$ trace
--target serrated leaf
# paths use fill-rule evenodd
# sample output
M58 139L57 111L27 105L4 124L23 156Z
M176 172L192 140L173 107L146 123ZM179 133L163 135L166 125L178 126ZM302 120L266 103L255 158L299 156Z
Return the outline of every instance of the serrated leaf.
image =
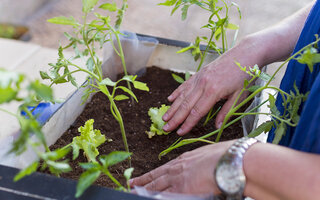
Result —
M279 144L280 141L285 134L286 132L287 127L285 123L283 122L281 122L277 127L274 133L275 135L275 136L272 142L274 144Z
M187 13L190 6L191 5L184 5L181 10L182 10L182 13L181 18L183 22L187 17Z
M259 78L267 82L271 79L271 76L268 74L261 71L260 76L259 74Z
M156 4L159 5L168 6L172 6L178 1L176 0L167 0L163 3Z
M248 134L248 137L255 137L259 136L262 132L268 133L271 129L274 123L271 121L267 121L263 123L258 127Z
M78 198L83 194L83 192L97 180L101 173L100 171L93 169L95 170L89 170L82 173L79 179L76 189L76 193L75 197Z
M173 73L171 74L175 81L181 84L184 82L184 79L181 77Z
M77 21L72 17L67 18L69 17L59 16L61 17L56 17L46 20L49 22L54 24L67 25L77 26L79 25Z
M166 135L170 133L165 131L164 132L163 127L166 123L166 122L162 120L162 117L167 111L170 107L163 104L160 108L155 108L151 107L148 112L148 114L152 122L149 133L148 131L149 138L156 134L159 135Z
M91 56L90 59L89 57L86 63L87 69L91 72L93 72L95 67L94 61L93 60Z
M41 78L45 80L46 79L51 79L51 78L46 72L40 71L40 74Z
M119 101L129 99L129 97L125 95L118 95L114 97L114 100Z
M17 174L16 174L14 178L14 182L18 181L26 176L27 176L33 173L38 169L39 163L37 160L36 162L34 162L30 165L27 167L23 169Z
M81 135L73 138L72 147L75 148L73 151L75 154L73 158L77 157L79 153L79 150L82 149L87 157L88 161L92 161L95 162L96 160L96 156L99 155L99 151L98 151L97 147L104 143L106 140L105 136L101 134L100 130L94 129L93 130L93 126L94 120L92 119L86 121L84 126L79 127L78 130L79 131Z
M119 151L115 151L113 152L112 152L107 155L103 155L99 157L99 159L104 167L107 168L111 166L119 163L127 159L131 156L131 153L127 152Z
M110 12L114 12L117 11L118 7L117 9L117 6L115 2L111 3L106 3L99 6L99 8L110 11Z

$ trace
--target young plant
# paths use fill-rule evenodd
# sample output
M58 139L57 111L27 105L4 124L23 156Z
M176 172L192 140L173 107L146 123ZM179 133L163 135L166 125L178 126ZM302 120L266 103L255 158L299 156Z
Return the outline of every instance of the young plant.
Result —
M149 138L151 138L156 135L167 135L171 132L167 132L163 130L163 126L167 123L162 120L162 117L167 111L170 107L163 104L160 108L156 108L152 107L149 109L148 114L152 122L150 129L150 131L146 131L147 134Z
M311 72L313 71L313 65L320 62L320 54L315 48L320 40L318 36L316 36L316 40L303 48L290 57L278 67L276 71L270 76L260 71L257 65L251 68L243 67L238 63L237 64L240 68L251 76L251 80L245 80L243 88L223 121L221 128L198 138L186 139L177 141L171 146L159 154L159 156L165 155L174 149L191 143L200 141L213 143L204 139L217 134L215 142L219 142L223 130L247 115L268 115L273 119L264 123L250 133L249 132L249 137L254 137L264 132L269 132L272 127L276 127L273 143L278 144L285 133L288 126L296 127L299 121L298 111L302 102L307 100L308 94L301 94L294 83L294 91L286 92L276 87L270 85L270 83L283 66L285 66L291 59L297 60L299 63L306 64ZM272 89L278 92L278 95L281 95L283 101L284 111L282 116L275 106L275 98L273 95L269 95L269 99L245 113L236 112L244 105L265 89ZM257 109L267 102L269 102L270 113L265 113L257 112ZM258 78L268 81L264 86L252 85L250 84ZM248 97L241 102L239 102L240 96L246 91L252 92ZM232 116L236 116L236 118L229 122L228 121Z
M79 131L81 135L73 138L73 142L71 144L73 151L73 160L74 160L78 157L80 149L84 150L84 155L85 155L89 162L96 162L96 158L99 154L97 147L104 143L106 140L105 135L101 134L100 130L94 129L93 130L93 126L94 120L92 119L86 121L84 126L79 127L78 130Z
M87 188L94 183L101 174L105 174L106 175L116 184L118 188L116 189L128 192L130 191L129 180L131 177L133 170L133 168L129 168L124 171L124 175L127 181L127 187L122 186L120 182L113 177L108 168L119 163L127 159L131 156L131 153L118 151L114 151L107 155L103 155L99 157L99 162L83 163L80 164L81 167L86 170L85 172L81 174L77 187L76 198L80 197Z
M229 12L231 7L236 7L239 13L239 17L241 18L241 13L239 7L236 3L232 2L229 4L224 0L167 0L163 3L159 3L159 5L167 6L171 6L173 7L171 15L175 13L181 7L181 19L184 20L187 18L188 10L190 6L197 6L206 12L210 14L207 24L203 25L202 28L210 29L210 34L209 38L205 36L197 36L194 43L187 47L177 52L182 53L191 50L193 56L196 62L200 57L200 62L196 70L199 71L203 63L208 51L214 51L220 54L224 53L228 48L228 43L226 33L228 29L235 30L234 40L236 39L239 27L235 24L230 23L230 16ZM206 44L205 52L201 52L200 47L200 43ZM217 44L221 38L221 49Z
M73 35L65 33L65 36L69 39L70 43L64 47L60 46L58 53L59 57L56 64L50 64L51 68L50 73L40 72L41 77L44 79L48 79L54 84L58 84L68 82L70 82L77 87L73 73L83 72L88 75L88 79L87 84L83 87L90 86L85 91L83 98L83 102L87 99L91 93L100 92L104 93L107 97L110 103L110 109L112 114L119 124L125 149L128 153L129 152L123 120L120 112L115 103L117 101L123 100L129 98L125 95L119 95L115 96L115 91L119 89L131 96L137 101L137 99L131 89L130 82L137 89L148 91L148 87L144 84L135 80L136 77L127 75L125 60L119 36L121 34L119 30L125 10L127 7L127 1L123 0L123 6L119 9L115 3L108 3L102 4L99 8L112 12L118 12L117 18L115 26L111 26L111 20L109 16L104 16L98 13L95 13L96 19L90 22L87 21L87 15L91 12L98 2L98 0L83 0L83 22L81 23L72 17L56 17L48 20L49 22L64 25L71 25L74 29ZM96 54L96 43L100 43L100 49L106 42L110 42L114 48L114 50L121 59L124 70L125 76L116 82L102 76L102 62ZM73 47L76 56L67 59L64 55L64 50ZM86 59L86 66L80 66L72 62L78 58ZM121 81L127 81L129 87L119 86L116 85ZM114 46L112 38L115 36L118 44L118 49ZM113 87L111 92L107 86Z
M210 13L207 24L203 25L202 28L209 29L210 33L209 39L207 36L197 36L194 43L184 48L176 53L182 53L190 50L196 62L200 57L200 61L196 71L199 71L202 66L208 52L211 51L217 52L220 55L227 51L229 47L227 37L227 29L235 31L233 41L231 47L233 46L237 37L239 26L230 22L230 16L229 12L232 7L237 8L239 15L240 20L241 18L241 13L239 7L236 3L232 2L228 4L228 2L224 0L167 0L163 3L158 4L160 5L169 6L173 6L171 16L177 9L181 8L181 19L185 20L187 17L188 10L190 6L197 6L206 12ZM215 115L219 110L214 111L213 108L209 111L204 124L205 126ZM207 45L204 50L205 51L201 51L201 44ZM180 83L183 82L179 77L174 79ZM220 39L221 41L221 46L218 45Z

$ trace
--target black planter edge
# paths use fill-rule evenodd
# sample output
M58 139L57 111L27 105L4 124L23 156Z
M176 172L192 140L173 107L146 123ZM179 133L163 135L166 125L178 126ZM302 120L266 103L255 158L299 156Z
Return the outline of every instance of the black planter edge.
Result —
M13 181L14 176L19 172L19 169L14 168L0 165L0 199L8 199L12 200L17 199L59 199L68 200L75 199L75 194L77 182L70 179L60 178L53 176L37 172L20 180L16 182ZM94 186L89 187L79 199L87 200L90 199L97 199L120 200L150 200L150 198L142 197L135 194L122 192L111 189L93 185Z

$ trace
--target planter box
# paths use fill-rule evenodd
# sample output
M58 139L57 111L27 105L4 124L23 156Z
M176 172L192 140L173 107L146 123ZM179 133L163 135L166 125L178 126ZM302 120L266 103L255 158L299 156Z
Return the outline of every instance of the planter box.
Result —
M154 44L154 50L148 59L146 66L157 66L161 68L170 69L174 71L179 71L183 72L188 71L194 72L197 65L190 53L176 54L177 51L184 47L189 46L189 43L160 38L156 38L159 42L158 44ZM85 104L80 105L82 102L81 97L85 88L80 88L74 93L62 104L58 106L58 108L46 123L44 124L43 129L48 145L54 144L57 140L70 126L84 109ZM8 190L15 190L36 194L43 195L43 193L36 193L38 190L32 186L23 190L21 190L21 184L27 184L29 180L41 185L41 181L48 181L53 180L52 184L65 185L65 187L60 187L55 190L56 194L65 190L64 188L72 187L67 195L74 194L75 186L76 182L64 179L59 179L46 175L41 175L37 172L36 174L25 179L20 182L14 184L10 182L5 183L3 177L0 181L1 187L8 188ZM36 158L36 156L32 150L28 150L20 156L16 157L12 156L2 158L1 161L2 164L17 168L23 168L32 163ZM17 172L17 169L8 168L0 165L1 172L0 176L4 176L7 181L12 180L13 174ZM113 191L109 189L101 189L100 187L93 186L84 194L88 195L97 190L107 192ZM204 65L217 58L217 53L210 53L206 58ZM7 148L10 148L11 141L1 141L2 144L7 144ZM125 194L131 196L122 199L135 199L136 195ZM142 41L145 35L138 35L139 40ZM47 185L45 190L52 188L52 186ZM39 179L40 183L37 183L37 177L41 177ZM150 45L149 42L143 45ZM39 187L40 191L44 187ZM91 199L94 196L90 196Z

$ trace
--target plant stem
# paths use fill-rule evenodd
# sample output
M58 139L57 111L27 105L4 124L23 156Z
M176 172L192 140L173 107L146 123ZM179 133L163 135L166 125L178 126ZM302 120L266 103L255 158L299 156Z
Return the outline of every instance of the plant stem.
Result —
M110 170L106 169L102 171L116 184L116 185L121 188L124 188L117 179L115 179L109 171Z

